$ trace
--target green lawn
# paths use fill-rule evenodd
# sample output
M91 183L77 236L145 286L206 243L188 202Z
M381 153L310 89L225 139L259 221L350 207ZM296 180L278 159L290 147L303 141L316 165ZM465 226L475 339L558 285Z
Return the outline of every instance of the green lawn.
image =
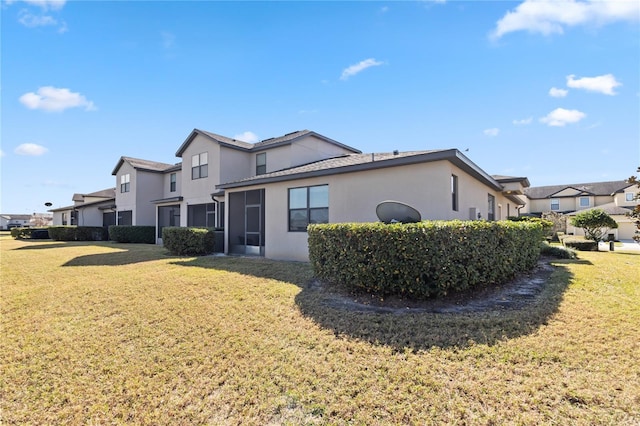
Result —
M377 313L350 311L326 301L322 293L307 285L312 277L308 264L225 257L171 257L158 246L105 243L66 243L46 241L16 241L6 236L0 237L1 283L0 400L1 424L154 424L234 424L519 424L636 425L640 423L640 253L583 252L578 260L557 262L554 274L537 302L521 310L460 315L424 313Z

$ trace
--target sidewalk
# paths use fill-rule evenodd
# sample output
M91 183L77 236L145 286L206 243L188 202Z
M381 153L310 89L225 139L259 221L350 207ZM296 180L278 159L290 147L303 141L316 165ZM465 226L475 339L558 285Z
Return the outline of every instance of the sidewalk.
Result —
M632 240L619 240L624 245L621 247L617 244L619 243L615 243L614 251L640 251L640 244ZM609 251L609 242L600 242L598 247L599 251Z

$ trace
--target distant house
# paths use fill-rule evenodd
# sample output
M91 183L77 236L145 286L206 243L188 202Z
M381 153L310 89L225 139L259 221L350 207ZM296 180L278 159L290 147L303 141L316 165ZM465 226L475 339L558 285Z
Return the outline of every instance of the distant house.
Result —
M608 181L574 184L531 187L525 191L528 202L523 212L539 215L545 212L555 212L565 214L569 218L582 211L595 208L601 209L608 213L618 224L618 228L610 232L617 239L632 239L636 229L634 224L628 215L638 203L636 196L639 191L638 187L630 184L625 181ZM571 226L567 219L567 232L577 235L583 235L582 229Z
M109 188L107 189L89 193L77 193L72 196L73 205L48 210L53 214L53 225L103 226L107 226L115 224L115 188Z
M0 229L4 230L8 230L14 227L30 226L30 222L32 218L32 215L18 214L0 214Z

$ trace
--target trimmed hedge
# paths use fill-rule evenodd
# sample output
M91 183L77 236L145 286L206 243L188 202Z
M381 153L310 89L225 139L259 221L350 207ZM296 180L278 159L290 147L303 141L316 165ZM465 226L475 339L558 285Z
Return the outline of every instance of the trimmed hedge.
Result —
M80 226L51 226L49 229L49 235L51 239L58 241L97 241L108 240L108 235L106 229L102 227Z
M121 243L138 243L155 244L156 240L155 235L156 230L155 226L135 226L113 225L108 227L109 238L110 240Z
M15 239L49 239L48 228L16 228L11 228L11 236Z
M542 238L542 225L538 223L522 222L450 221L428 221L414 224L387 224L377 223L353 224L318 224L309 226L309 257L316 277L335 283L359 288L376 294L387 295L391 294L421 298L461 291L480 286L506 282L517 274L529 270L535 266L540 254L540 242Z
M598 244L596 241L590 240L580 236L564 236L561 241L565 247L570 248L581 251L598 251Z
M164 247L168 249L173 255L204 255L213 253L215 245L215 239L214 228L176 227L164 227L162 231L162 238Z
M564 247L560 246L552 246L547 243L542 243L541 248L541 254L544 255L553 257L561 259L574 259L578 257L575 251L569 248Z

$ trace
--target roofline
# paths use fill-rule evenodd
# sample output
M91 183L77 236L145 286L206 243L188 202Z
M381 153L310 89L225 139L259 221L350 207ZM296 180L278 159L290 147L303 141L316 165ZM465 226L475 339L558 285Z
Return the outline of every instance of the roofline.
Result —
M131 157L121 156L117 164L110 175L116 176L119 169L126 160L135 170L145 171L147 172L163 174L171 171L178 166L177 164L163 170L159 170L149 169L144 167L134 166L127 160L131 159L134 160L147 161L151 161L149 160L140 159ZM181 170L181 165L180 168ZM178 170L180 169L175 169Z
M107 202L111 202L115 203L115 198L105 198L105 199L88 203L86 203L79 205L74 205L47 210L49 212L53 212L69 210L78 210L97 205L102 204Z
M502 191L503 187L493 178L481 169L457 149L450 149L433 152L404 157L386 159L382 160L313 171L296 173L295 174L260 178L259 177L238 182L224 183L215 186L219 189L227 189L279 182L303 179L307 178L349 173L415 164L445 160L450 162L463 170L475 178L498 191Z
M530 183L527 177L509 177L501 179L497 178L493 178L497 181L501 183L514 183L521 182L523 183L523 187L530 187Z
M176 157L182 157L182 155L188 146L198 134L208 138L212 141L218 143L219 145L240 151L247 152L259 152L264 151L281 146L288 145L299 139L309 136L313 136L357 154L363 153L362 151L320 134L314 131L310 131L289 139L271 144L259 145L263 141L253 144L242 141L238 141L252 145L251 147L244 147L216 139L206 132L196 128L193 129L193 130L181 145L176 152Z

